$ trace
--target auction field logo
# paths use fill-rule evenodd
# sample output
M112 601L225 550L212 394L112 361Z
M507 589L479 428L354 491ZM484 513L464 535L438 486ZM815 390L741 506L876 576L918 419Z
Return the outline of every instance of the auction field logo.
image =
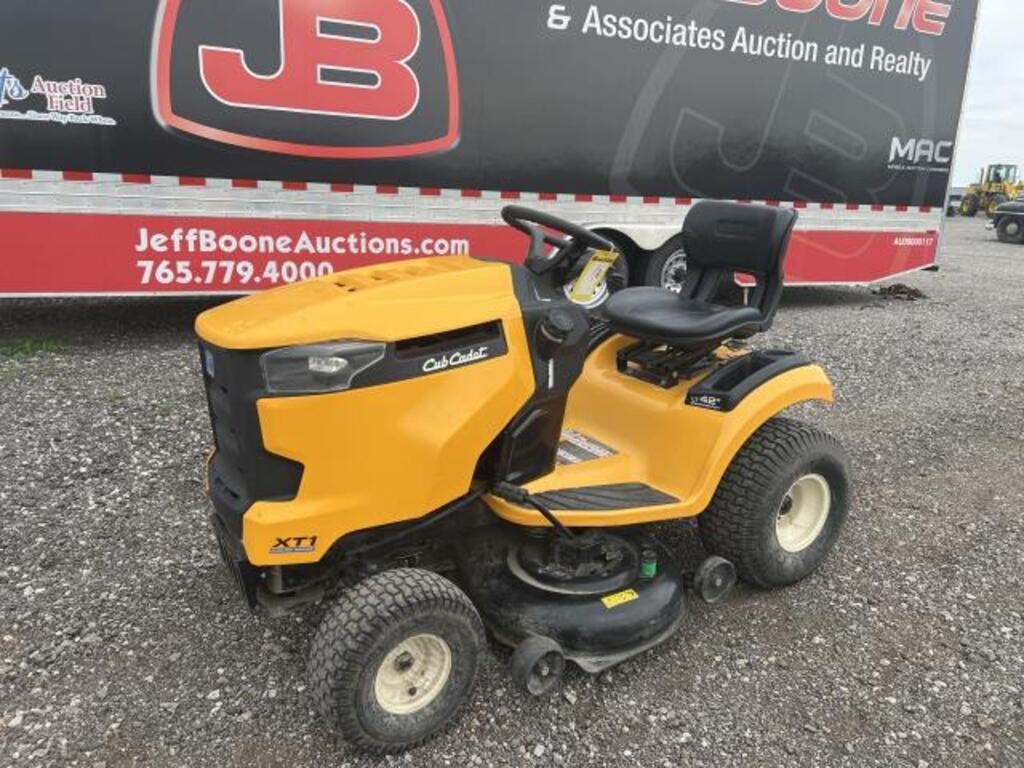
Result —
M455 56L442 0L251 0L241 15L234 0L162 0L155 32L152 71L153 108L158 119L167 127L214 141L252 149L310 157L367 158L408 156L451 149L459 139L460 106Z
M4 66L0 71L0 119L68 124L86 124L112 126L117 124L115 119L97 113L97 101L107 99L107 89L101 84L85 82L80 78L65 80L52 80L36 74L27 88L20 78ZM44 108L20 110L6 108L16 102L20 105L34 97L38 97L33 103Z

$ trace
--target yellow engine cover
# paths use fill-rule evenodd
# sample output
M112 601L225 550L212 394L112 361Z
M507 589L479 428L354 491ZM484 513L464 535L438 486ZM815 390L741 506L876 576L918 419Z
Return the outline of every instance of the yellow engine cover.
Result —
M509 265L446 256L354 270L236 300L200 315L195 326L201 339L223 348L255 350L340 339L396 341L498 320L503 326L508 352L485 361L405 380L331 394L263 398L256 402L265 450L303 464L304 469L297 498L284 502L258 501L243 516L243 542L249 561L258 566L316 562L340 537L356 531L418 518L468 493L478 458L534 392L534 377L520 307L515 297ZM315 546L308 552L271 553L278 539L315 538Z

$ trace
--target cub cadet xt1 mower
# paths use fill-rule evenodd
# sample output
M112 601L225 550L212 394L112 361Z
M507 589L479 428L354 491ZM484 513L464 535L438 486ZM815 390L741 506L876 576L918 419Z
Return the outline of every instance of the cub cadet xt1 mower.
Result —
M585 258L606 270L614 247L597 233L550 215L510 205L503 218L531 238L525 266L466 257L427 258L350 270L248 297L202 313L196 324L216 446L207 473L221 553L249 604L279 611L336 593L313 640L309 665L312 693L321 712L352 742L374 752L399 751L424 740L453 720L472 689L486 632L514 649L511 665L514 680L535 696L553 690L569 660L594 673L668 639L684 621L688 588L712 603L722 598L738 576L760 588L788 585L812 573L835 543L849 506L848 470L843 450L829 435L777 414L798 401L833 399L824 371L796 352L747 350L737 341L769 328L781 295L783 258L797 213L788 209L706 202L693 206L682 229L690 267L682 294L649 287L625 288L608 299L598 324L564 294L564 267ZM696 517L710 559L686 571L646 524ZM748 307L712 304L719 282L738 271L758 279Z

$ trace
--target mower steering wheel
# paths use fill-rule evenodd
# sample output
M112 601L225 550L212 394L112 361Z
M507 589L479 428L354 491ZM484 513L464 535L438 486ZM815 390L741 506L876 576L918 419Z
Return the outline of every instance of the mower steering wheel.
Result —
M529 236L531 241L525 265L532 273L539 275L545 274L565 259L573 249L582 247L608 251L614 250L613 244L605 238L582 226L547 213L516 205L508 205L502 209L502 217L507 224ZM559 249L553 254L549 256L543 252L543 243ZM569 237L559 237L544 230L544 227Z

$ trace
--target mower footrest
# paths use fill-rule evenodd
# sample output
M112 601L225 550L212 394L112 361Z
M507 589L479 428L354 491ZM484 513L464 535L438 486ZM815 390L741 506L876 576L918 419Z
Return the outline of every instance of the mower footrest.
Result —
M621 483L552 490L536 494L535 498L553 511L595 510L618 510L665 505L679 503L677 498L643 483Z

